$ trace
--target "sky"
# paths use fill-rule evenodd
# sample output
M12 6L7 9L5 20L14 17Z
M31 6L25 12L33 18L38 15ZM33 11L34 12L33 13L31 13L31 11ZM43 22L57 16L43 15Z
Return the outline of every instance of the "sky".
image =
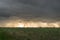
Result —
M40 18L38 19L43 18L48 19L52 19L57 20L55 19L59 20L60 18L60 0L0 0L0 20L3 20L1 19L5 20L6 18L6 21L9 17L16 16L20 18L29 19L33 18L34 19Z

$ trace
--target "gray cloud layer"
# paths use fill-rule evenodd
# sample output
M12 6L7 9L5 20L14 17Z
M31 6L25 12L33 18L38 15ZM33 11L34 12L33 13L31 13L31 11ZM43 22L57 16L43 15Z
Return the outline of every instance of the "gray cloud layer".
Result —
M52 18L59 19L60 17L60 0L0 0L0 17L6 17L17 16L21 18L42 18L40 17L48 18Z

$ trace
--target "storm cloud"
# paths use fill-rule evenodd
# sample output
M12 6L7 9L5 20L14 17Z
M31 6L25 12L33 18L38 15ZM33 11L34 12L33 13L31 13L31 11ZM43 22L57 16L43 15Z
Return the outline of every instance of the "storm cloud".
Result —
M49 19L47 18L52 19L58 19L59 21L60 17L60 0L0 0L0 19L6 19L13 16L18 16L16 17L28 19L33 18L37 19L38 18L44 18Z

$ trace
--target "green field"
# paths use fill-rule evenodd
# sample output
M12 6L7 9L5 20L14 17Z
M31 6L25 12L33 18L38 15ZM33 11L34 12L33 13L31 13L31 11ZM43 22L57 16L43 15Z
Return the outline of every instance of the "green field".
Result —
M0 28L0 40L60 40L60 28Z

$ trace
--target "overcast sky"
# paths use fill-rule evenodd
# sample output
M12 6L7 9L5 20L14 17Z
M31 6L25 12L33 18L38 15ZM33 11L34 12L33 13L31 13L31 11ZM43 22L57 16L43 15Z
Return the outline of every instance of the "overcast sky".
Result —
M56 19L60 18L60 0L0 0L0 19L4 19L4 17L8 18L7 17L17 16L21 18L27 18L25 19L30 18L43 18L41 17L48 18L56 18L54 19L58 18Z

